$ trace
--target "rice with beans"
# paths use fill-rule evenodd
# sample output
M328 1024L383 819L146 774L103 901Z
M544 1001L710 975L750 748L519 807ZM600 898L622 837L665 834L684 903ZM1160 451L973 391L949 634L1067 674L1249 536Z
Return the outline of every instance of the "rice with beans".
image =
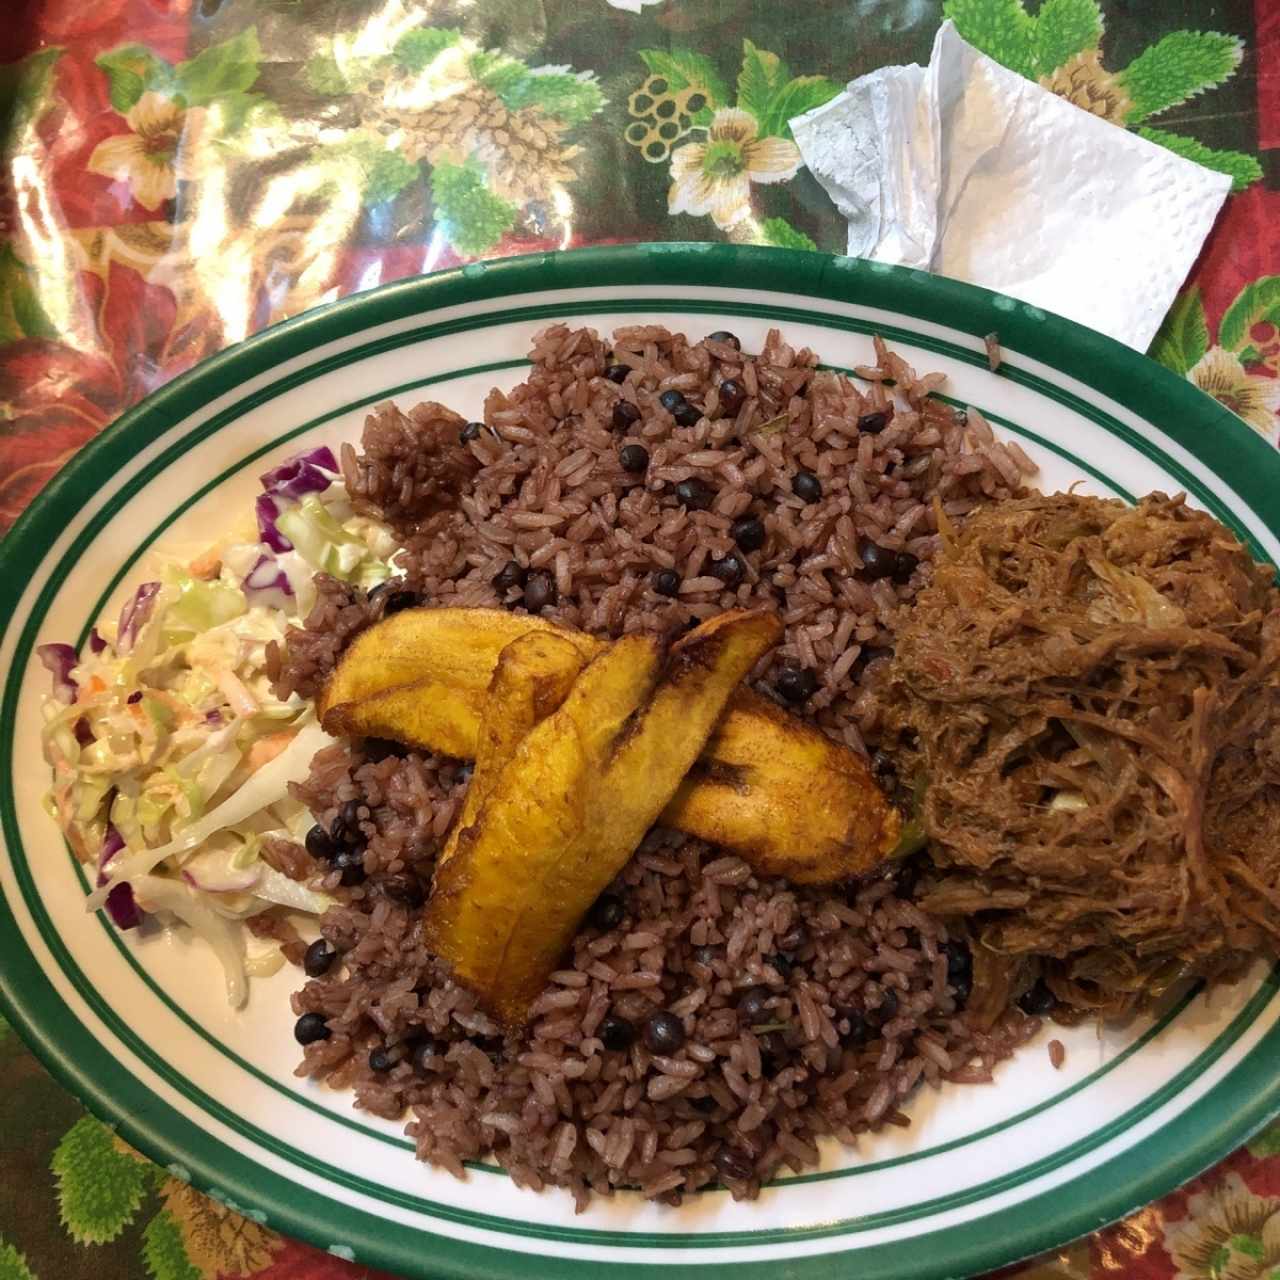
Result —
M436 854L459 805L469 771L466 764L366 740L322 751L299 794L326 829L336 821L352 854L341 869L291 846L271 856L330 888L341 901L321 922L338 961L294 996L295 1012L322 1015L330 1036L307 1046L299 1072L354 1091L356 1107L406 1122L422 1158L462 1175L466 1160L497 1160L522 1186L566 1186L580 1202L623 1186L669 1202L713 1184L750 1197L772 1176L816 1164L824 1137L851 1144L865 1131L908 1121L902 1110L920 1086L989 1080L992 1067L1039 1026L1013 1009L980 1028L963 1015L972 973L966 941L912 904L911 865L852 884L808 889L758 877L738 858L679 833L655 829L592 913L522 1032L506 1037L421 945L419 924ZM280 690L315 695L349 639L399 601L526 610L602 636L647 629L671 636L729 607L774 607L785 622L784 642L752 673L755 686L857 750L874 747L878 716L865 674L891 652L898 614L928 575L939 522L1019 491L1033 467L1022 452L936 397L940 375L918 375L877 340L874 365L856 367L857 379L826 369L772 332L756 357L724 333L695 343L659 327L620 329L608 344L591 331L555 326L536 336L527 381L487 398L482 425L436 405L378 407L367 419L361 450L344 449L343 473L355 504L392 524L403 541L402 580L369 596L322 577L316 609L274 658Z

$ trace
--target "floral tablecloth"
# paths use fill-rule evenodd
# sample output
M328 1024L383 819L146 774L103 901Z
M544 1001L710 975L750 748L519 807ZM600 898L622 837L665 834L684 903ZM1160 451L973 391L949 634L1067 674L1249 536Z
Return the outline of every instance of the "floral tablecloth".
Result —
M6 529L62 463L128 406L198 360L276 320L346 293L482 257L617 241L724 239L839 252L845 225L800 160L786 122L877 65L924 60L944 15L987 53L1104 119L1232 176L1234 193L1151 354L1216 397L1274 443L1280 423L1280 0L6 0L0 27L0 528ZM346 1280L369 1272L268 1231L175 1181L124 1146L55 1085L2 1021L0 1028L0 1280L149 1277L159 1280ZM1093 1237L1006 1273L1020 1277L1189 1277L1235 1280L1280 1276L1280 1125L1189 1186Z

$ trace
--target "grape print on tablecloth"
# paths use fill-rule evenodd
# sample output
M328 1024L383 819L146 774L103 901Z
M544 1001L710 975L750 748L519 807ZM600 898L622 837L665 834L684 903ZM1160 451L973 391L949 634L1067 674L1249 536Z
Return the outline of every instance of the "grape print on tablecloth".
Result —
M630 95L626 104L631 119L623 138L650 164L670 164L669 213L710 218L715 228L734 242L770 244L786 248L815 249L813 240L780 215L762 215L754 187L785 183L795 177L804 163L790 132L789 120L832 99L840 86L822 75L793 76L780 56L745 39L735 96L712 58L686 47L640 49L637 54L651 73Z

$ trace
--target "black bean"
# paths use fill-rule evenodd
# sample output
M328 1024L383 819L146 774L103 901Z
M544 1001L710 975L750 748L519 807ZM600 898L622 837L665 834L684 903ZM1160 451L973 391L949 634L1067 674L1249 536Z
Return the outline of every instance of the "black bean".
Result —
M397 590L387 595L383 610L383 615L388 616L416 606L421 602L417 593L407 590Z
M772 998L772 993L767 986L755 985L747 988L739 994L736 1005L739 1016L746 1024L751 1025L768 1020L769 1012L767 1002Z
M796 922L787 931L778 941L779 947L785 952L796 952L806 945L809 940L809 933L805 925L801 922Z
M779 695L788 702L798 705L806 701L819 687L818 677L811 669L787 666L783 668L775 679L774 686Z
M619 363L610 363L604 370L604 376L609 380L617 384L623 383L630 371L629 366Z
M784 1038L777 1032L770 1032L758 1037L758 1046L761 1057L761 1074L764 1079L772 1078L784 1064L787 1056L787 1048Z
M702 416L701 410L686 401L677 407L672 413L677 425L684 427L695 426Z
M360 840L360 831L359 802L355 800L348 800L342 805L340 816L349 839Z
M731 553L722 558L712 560L707 570L710 575L717 578L727 587L732 589L741 584L744 574L744 568L740 559L735 555Z
M969 947L962 939L951 939L941 944L939 949L946 958L948 981L953 984L959 979L972 978L972 955Z
M388 1072L394 1064L391 1054L384 1047L378 1047L371 1051L368 1058L368 1065L370 1070L375 1073L380 1074Z
M425 900L425 894L421 883L416 877L409 874L397 874L385 878L381 881L380 886L384 894L393 901L409 909L421 908Z
M695 949L692 954L692 959L697 963L710 967L719 956L719 948L705 944Z
M337 854L338 850L326 829L321 824L315 824L307 833L305 840L305 846L308 852L315 858L321 860L332 860Z
M337 954L335 950L323 939L318 939L309 945L304 954L303 967L306 975L313 978L323 976L332 966Z
M434 1068L436 1058L442 1056L444 1052L444 1046L429 1037L414 1044L411 1053L411 1062L414 1069L419 1075L424 1075Z
M629 401L621 398L614 405L611 418L613 429L624 432L629 430L640 421L642 416L640 410Z
M736 379L726 379L719 384L718 391L719 404L722 417L732 417L736 415L747 398L747 392L743 384Z
M715 495L706 483L696 478L691 478L680 482L676 485L675 494L679 502L687 508L694 510L705 510L710 507Z
M863 562L862 577L868 580L879 580L891 575L895 572L897 552L883 547L867 538L861 538L858 544L858 555Z
M653 589L659 594L669 597L674 597L678 595L681 583L680 575L670 568L659 569L653 576L652 581Z
M682 392L673 389L662 392L658 397L660 405L666 410L673 414L682 405L686 403L686 398Z
M730 525L730 536L741 549L747 552L755 551L763 547L766 539L766 531L764 523L757 515L741 516Z
M894 894L900 898L911 899L914 895L920 878L925 868L924 860L918 856L911 856L899 863L894 873Z
M755 1174L755 1165L750 1157L736 1148L725 1145L721 1147L713 1158L713 1164L723 1179L742 1182L750 1180Z
M875 435L883 431L888 424L892 413L888 409L872 411L861 415L858 419L857 425L860 432Z
M473 421L467 423L461 430L459 434L459 439L462 444L466 444L478 438L484 429L484 423Z
M623 1052L630 1048L636 1039L636 1028L630 1020L611 1012L602 1020L597 1034L607 1050L614 1052Z
M893 989L885 988L881 1002L871 1014L881 1026L895 1017L899 1009L899 997Z
M793 962L786 954L779 952L766 958L766 963L772 967L785 982L790 976L794 967Z
M316 1012L310 1012L303 1015L297 1019L294 1029L295 1040L302 1045L306 1045L330 1038L332 1033L324 1016Z
M389 739L373 737L363 739L363 752L367 759L373 763L377 763L390 757L403 758L406 748L401 744Z
M912 554L904 551L900 551L896 553L892 577L893 581L899 584L906 584L910 580L919 564L919 558Z
M871 1037L871 1028L866 1018L860 1010L855 1007L850 1006L838 1009L836 1015L837 1024L844 1020L848 1025L848 1030L840 1033L842 1043L855 1045L863 1043Z
M883 783L891 782L896 776L896 767L890 757L881 750L877 749L871 756L871 768L874 778Z
M893 647L885 645L863 646L854 668L860 672L865 670L870 664L891 659L894 653Z
M669 1056L675 1053L685 1045L686 1035L683 1024L679 1018L667 1011L661 1011L650 1016L644 1026L644 1042L652 1053Z
M516 560L508 560L492 579L492 584L499 595L504 596L514 589L523 588L526 577L526 572Z
M723 344L732 346L735 350L741 350L741 344L737 336L730 332L721 330L722 331L716 331L708 335L708 340Z
M1025 1013L1032 1016L1043 1016L1049 1014L1056 1006L1057 1000L1042 977L1018 999L1018 1007Z
M641 445L632 443L624 446L619 452L619 461L624 471L637 474L642 473L649 467L650 455L647 449Z
M550 571L543 569L534 569L529 572L524 591L524 604L529 613L537 613L556 602L558 595L554 576Z
M589 922L595 927L602 930L614 929L621 921L624 915L624 903L618 895L611 893L603 893L596 900L589 914Z
M349 835L341 813L331 821L328 831L329 837L333 844L340 848L348 843Z
M791 483L792 492L805 503L817 502L822 496L823 490L821 482L814 472L800 471L793 476Z
M364 849L348 849L342 851L334 861L334 867L342 872L340 882L344 887L353 887L362 883L367 878L363 863Z
M483 1051L495 1063L499 1061L502 1055L504 1041L501 1035L492 1036L474 1035L469 1038L470 1042Z

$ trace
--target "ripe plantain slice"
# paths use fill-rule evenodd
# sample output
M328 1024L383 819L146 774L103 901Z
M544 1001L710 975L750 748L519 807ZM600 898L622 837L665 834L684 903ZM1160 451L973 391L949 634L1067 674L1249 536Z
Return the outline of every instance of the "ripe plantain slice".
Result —
M865 759L751 690L739 689L731 707L661 817L664 824L734 850L760 874L783 876L795 883L827 883L866 872L892 852L898 843L901 823L872 776Z
M628 859L690 768L739 682L780 635L781 625L772 614L739 612L718 616L674 645L664 670L658 640L648 636L624 637L587 665L559 709L529 731L484 799L474 822L458 834L456 853L438 868L424 926L427 945L450 963L457 979L472 989L491 1012L509 1026L520 1024L591 905Z
M330 733L354 732L344 727L344 719L358 715L352 705L416 682L452 690L477 712L468 731L474 740L474 728L500 652L512 641L531 632L560 635L577 646L588 659L604 648L602 642L538 618L495 609L423 608L401 610L364 631L349 645L318 700L317 713ZM473 758L473 744L463 758Z
M524 737L539 723L561 706L586 662L571 642L553 632L531 631L514 639L502 650L487 691L475 751L475 765L460 812L448 840L437 859L437 868L455 854L461 833L474 823L481 807Z
M900 835L901 819L873 780L863 758L757 694L740 688L702 757L663 815L663 823L738 852L761 872L805 883L828 883L866 872L892 854ZM475 757L488 682L504 646L528 632L562 637L588 659L602 651L606 642L535 618L492 609L423 609L403 610L364 632L348 649L319 702L324 726L330 733L383 737L464 759Z

